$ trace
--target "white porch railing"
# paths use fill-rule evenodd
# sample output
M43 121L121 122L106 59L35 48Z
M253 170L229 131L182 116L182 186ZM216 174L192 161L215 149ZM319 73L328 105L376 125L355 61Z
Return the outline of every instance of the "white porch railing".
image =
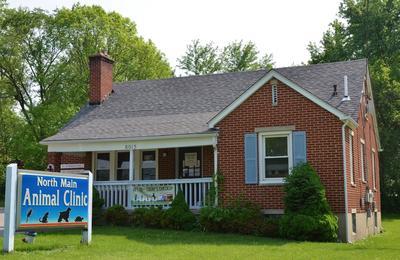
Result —
M106 208L116 205L121 205L127 208L131 208L130 202L132 201L133 190L141 186L154 185L174 185L176 194L181 189L190 208L191 209L199 209L205 206L207 193L210 188L212 182L212 178L199 178L197 179L176 179L154 180L123 181L102 181L94 182L94 187L98 190L100 197L104 200Z

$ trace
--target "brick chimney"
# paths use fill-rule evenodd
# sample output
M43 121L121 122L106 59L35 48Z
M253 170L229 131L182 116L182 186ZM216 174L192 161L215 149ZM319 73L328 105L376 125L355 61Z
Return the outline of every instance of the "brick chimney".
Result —
M112 72L114 60L109 57L106 52L101 52L89 57L90 82L89 97L89 103L92 105L96 105L100 104L111 94L112 90L112 80L113 82Z

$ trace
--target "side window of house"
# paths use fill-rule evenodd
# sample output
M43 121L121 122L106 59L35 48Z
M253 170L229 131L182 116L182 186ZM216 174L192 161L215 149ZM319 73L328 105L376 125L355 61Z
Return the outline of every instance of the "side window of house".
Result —
M96 158L96 181L106 181L110 180L110 153L97 153Z
M129 162L130 164L129 157L129 152L118 152L117 155L117 180L129 180Z
M372 165L371 166L372 170L373 184L373 188L376 189L376 173L375 158L375 153L372 149L371 156L371 161Z
M364 140L361 140L361 154L360 152L361 160L361 167L362 181L366 182L367 180L366 163L365 143Z
M283 180L284 177L288 176L291 165L290 149L291 145L291 133L286 133L282 134L276 134L270 135L266 134L261 136L262 140L262 160L259 162L262 163L261 182L263 181L266 182L276 180Z

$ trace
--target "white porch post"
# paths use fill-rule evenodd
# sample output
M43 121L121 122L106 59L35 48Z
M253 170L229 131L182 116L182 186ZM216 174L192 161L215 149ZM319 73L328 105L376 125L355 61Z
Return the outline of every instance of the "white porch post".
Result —
M133 181L134 179L134 151L133 146L130 150L129 159L129 181ZM128 188L128 197L127 208L130 209L132 208L132 202L131 204L133 193L133 187L131 184Z
M133 181L134 173L134 149L130 149L129 160L129 180L132 181Z
M218 204L218 181L217 177L218 171L218 156L217 141L217 137L215 137L214 140L213 148L214 162L214 178L215 196L214 206L217 206Z

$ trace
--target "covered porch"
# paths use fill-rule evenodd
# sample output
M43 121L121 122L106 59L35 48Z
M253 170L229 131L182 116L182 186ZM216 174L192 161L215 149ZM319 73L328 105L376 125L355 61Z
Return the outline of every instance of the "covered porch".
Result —
M99 191L100 197L104 199L106 208L116 205L121 205L128 209L134 209L140 207L158 206L167 207L177 192L182 191L188 204L191 209L199 209L205 205L208 192L213 181L212 177L217 167L216 134L200 134L198 135L166 137L157 139L148 138L140 140L97 142L82 142L78 144L60 143L49 145L49 163L53 163L55 169L64 172L82 170L91 170L94 175L94 186Z

